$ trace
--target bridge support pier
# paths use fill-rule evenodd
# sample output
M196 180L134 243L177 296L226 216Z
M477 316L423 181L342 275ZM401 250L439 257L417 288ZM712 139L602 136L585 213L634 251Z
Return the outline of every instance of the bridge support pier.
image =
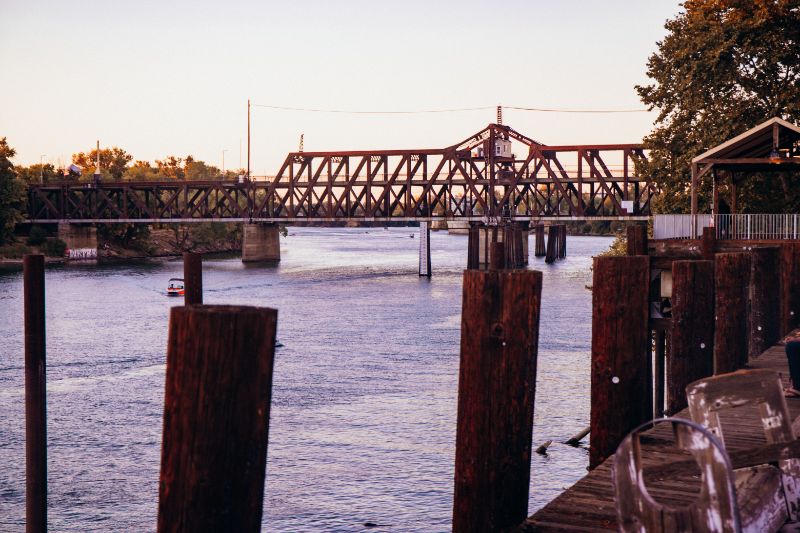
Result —
M245 223L243 229L242 262L280 262L280 255L279 229L277 224L251 223Z
M491 252L491 243L509 241L512 245L506 248L506 263L510 269L528 265L528 241L529 231L526 226L517 223L504 226L471 225L468 243L469 251L468 268L487 268L490 262Z
M59 239L65 242L67 247L67 257L70 259L87 259L92 260L98 258L98 251L97 230L95 225L77 224L65 222L59 222L57 233Z

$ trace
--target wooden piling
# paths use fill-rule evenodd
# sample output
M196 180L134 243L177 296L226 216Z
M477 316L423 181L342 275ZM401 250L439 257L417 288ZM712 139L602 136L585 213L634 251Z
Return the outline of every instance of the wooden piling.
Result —
M534 253L535 257L542 257L546 255L546 251L544 233L544 225L540 223L535 225L535 248Z
M47 456L46 425L46 356L44 256L36 254L23 256L24 300L25 371L26 467L26 533L36 533L47 531Z
M781 324L780 335L784 336L790 332L798 326L800 315L800 244L796 243L781 244L781 285L780 289L781 301Z
M627 255L631 256L642 255L648 255L648 245L647 226L643 225L629 225L626 230L627 242Z
M612 454L623 438L634 428L652 417L650 347L648 320L649 257L645 256L595 257L593 270L592 312L590 469L596 467Z
M501 270L506 268L506 243L502 241L495 241L490 244L491 248L490 261L489 268L495 270Z
M200 253L183 252L184 276L184 289L185 305L201 305L203 301L202 270L202 257Z
M689 383L713 375L714 307L714 263L710 261L673 261L672 266L672 317L670 334L671 342L670 356L667 360L667 414L671 415L687 407L685 388Z
M749 335L749 359L757 357L767 349L778 341L780 328L780 250L776 247L759 247L752 249L751 254L752 263L751 274L751 292L750 299L751 303Z
M558 227L557 225L549 225L548 230L547 242L546 251L545 262L549 264L554 262L556 260L557 256Z
M480 228L476 225L471 224L469 228L468 239L468 252L467 269L478 269L480 266Z
M714 375L732 372L745 366L748 358L748 306L751 263L750 255L746 253L722 253L716 255L715 266L715 316L714 339Z
M702 232L701 245L701 255L704 260L714 260L716 244L716 227L704 227Z
M542 272L522 270L494 271L464 271L455 474L455 489L453 513L453 531L457 533L501 531L521 524L527 517L530 472Z
M528 263L528 250L527 246L528 232L527 228L523 228L521 224L515 224L515 245L517 252L517 256L519 259L519 267L525 267Z
M561 224L559 230L560 244L558 257L562 259L566 258L567 252L567 225Z
M170 316L159 498L158 532L196 531L200 532L225 531L258 532L261 528L277 311L268 308L221 306L189 306L172 308Z
M655 340L654 369L654 405L653 418L659 418L664 416L665 404L665 370L666 362L667 332L664 328L654 331Z

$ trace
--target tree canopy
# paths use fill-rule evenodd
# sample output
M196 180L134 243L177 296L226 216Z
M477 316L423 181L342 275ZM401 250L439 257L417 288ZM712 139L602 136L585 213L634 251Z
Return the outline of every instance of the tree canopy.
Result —
M134 158L124 150L118 147L100 149L100 162L101 172L105 172L109 176L117 180L121 179L126 172L128 163ZM93 174L96 167L97 155L97 148L88 152L82 152L72 155L72 162L83 169L83 175L86 176Z
M10 160L15 154L15 150L8 145L6 138L2 137L0 141L0 245L5 243L12 234L15 225L21 218L21 214L24 204L24 186L17 176L16 170Z
M666 23L667 35L649 59L647 74L653 83L635 87L643 102L659 111L654 130L644 140L650 152L647 170L662 190L653 208L661 212L688 212L692 158L765 120L777 116L794 123L800 119L800 2L796 0L686 0L683 12ZM749 180L741 185L739 207L744 212L777 212L800 208L800 187L791 188L788 198L778 179ZM707 209L711 193L710 180L705 180L700 188L700 210Z

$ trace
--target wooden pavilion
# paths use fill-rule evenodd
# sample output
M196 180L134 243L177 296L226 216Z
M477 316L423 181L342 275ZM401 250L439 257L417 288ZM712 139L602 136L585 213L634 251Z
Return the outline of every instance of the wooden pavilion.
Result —
M800 128L778 117L774 117L719 145L692 159L691 204L691 214L696 216L698 209L697 189L701 179L710 173L714 184L713 191L712 214L719 214L719 196L718 192L720 180L728 178L730 187L730 213L736 213L736 185L742 174L750 174L758 172L800 172Z

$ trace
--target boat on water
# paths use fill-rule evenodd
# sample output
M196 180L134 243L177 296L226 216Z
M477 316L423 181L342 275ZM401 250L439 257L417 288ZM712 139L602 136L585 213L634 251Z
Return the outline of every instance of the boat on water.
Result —
M167 292L167 296L184 296L184 279L180 278L170 278L168 283Z

